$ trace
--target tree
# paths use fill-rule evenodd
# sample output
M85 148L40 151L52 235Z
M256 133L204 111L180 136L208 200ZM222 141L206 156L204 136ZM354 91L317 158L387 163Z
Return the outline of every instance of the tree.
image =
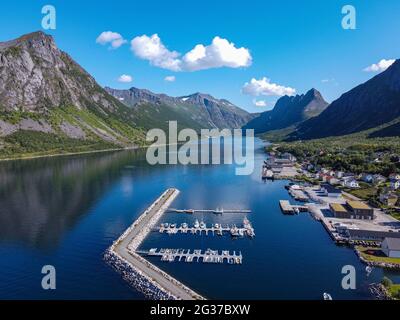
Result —
M384 278L383 276L382 282L381 280L382 285L386 288L390 287L392 284L393 286L393 284L392 280L391 280L385 276Z

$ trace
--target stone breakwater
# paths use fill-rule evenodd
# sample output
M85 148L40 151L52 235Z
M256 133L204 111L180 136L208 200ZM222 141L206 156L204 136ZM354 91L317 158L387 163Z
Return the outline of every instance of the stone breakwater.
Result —
M120 273L125 280L150 299L162 300L169 299L204 299L203 297L192 290L136 253L136 251L148 234L153 228L162 215L168 208L179 193L178 189L167 189L123 234L119 237L105 253L104 258L114 269Z
M378 283L374 283L369 286L369 287L371 294L379 300L393 300L393 299L390 295L387 290L382 284Z
M175 297L168 292L162 288L155 282L144 274L138 269L134 267L128 262L122 258L114 252L108 249L104 255L104 259L113 269L119 273L126 282L144 295L147 299L156 300L177 300L177 297Z

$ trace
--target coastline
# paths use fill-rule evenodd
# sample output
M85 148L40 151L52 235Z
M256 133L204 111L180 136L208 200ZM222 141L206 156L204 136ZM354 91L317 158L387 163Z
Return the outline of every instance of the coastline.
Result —
M132 146L134 147L120 148L103 149L86 151L74 152L61 153L51 154L35 155L27 156L23 156L12 158L5 158L1 159L0 157L0 162L14 161L21 160L27 160L45 158L59 157L66 156L80 155L96 153L114 152L118 151L133 150L137 150L143 148L148 148L146 147Z
M61 157L66 156L81 155L97 153L115 152L120 151L138 150L142 149L146 149L151 146L156 147L166 147L168 146L184 144L186 142L182 142L178 143L174 143L162 144L156 145L152 144L145 146L136 146L116 148L105 149L93 150L83 151L71 152L51 154L51 153L47 154L37 155L22 156L18 156L14 158L0 158L0 162L8 162L22 160L28 160L44 158ZM201 139L196 140L200 141Z

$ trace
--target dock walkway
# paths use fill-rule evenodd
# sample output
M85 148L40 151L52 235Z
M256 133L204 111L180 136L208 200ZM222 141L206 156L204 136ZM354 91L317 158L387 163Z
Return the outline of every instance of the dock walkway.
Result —
M229 264L242 264L242 255L240 251L238 254L234 250L232 254L227 250L222 250L220 254L218 250L208 249L203 252L202 250L196 249L191 252L191 250L179 249L160 249L158 252L156 248L154 248L147 251L136 251L139 253L149 256L157 256L161 257L161 261L174 262L177 258L179 262L183 261L189 263L193 262L214 263L222 263L226 262Z
M230 226L225 224L225 226L221 225L217 226L213 225L210 227L205 226L203 227L197 227L195 226L191 227L182 225L178 227L178 226L171 227L171 224L162 224L159 228L154 230L162 233L173 234L182 233L186 234L188 233L197 235L197 234L201 235L203 234L207 235L210 233L214 235L223 235L223 233L230 233L234 237L241 236L239 237L247 236L251 238L255 236L254 230L251 224L242 227L238 227L235 225Z
M168 212L185 213L189 214L200 213L211 213L215 214L232 213L251 213L251 210L241 209L194 209L179 209L172 208L168 209Z
M120 238L116 240L109 250L110 253L113 254L131 267L140 274L144 276L148 281L162 290L170 294L177 299L190 300L198 299L203 301L203 297L174 278L151 263L135 252L163 214L178 195L180 190L172 188L166 190L131 226L126 230Z

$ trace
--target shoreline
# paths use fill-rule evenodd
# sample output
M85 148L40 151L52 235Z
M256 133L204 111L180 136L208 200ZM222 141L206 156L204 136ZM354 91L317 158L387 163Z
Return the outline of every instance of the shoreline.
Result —
M13 158L0 158L0 162L6 162L22 160L28 160L44 158L60 157L65 156L82 155L96 153L100 153L111 152L122 151L137 150L148 147L146 147L132 146L134 147L120 148L103 149L86 151L74 152L60 153L52 154L36 155L28 156L24 156Z
M94 150L82 151L62 153L37 155L25 156L10 158L0 158L0 162L8 162L22 160L28 160L44 158L61 157L66 156L81 155L97 153L115 152L120 151L130 151L135 150L146 149L151 146L156 147L164 147L183 144L185 143L183 142L179 143L157 144L151 144L147 146L136 146L116 148L104 149ZM200 141L201 139L196 140Z

